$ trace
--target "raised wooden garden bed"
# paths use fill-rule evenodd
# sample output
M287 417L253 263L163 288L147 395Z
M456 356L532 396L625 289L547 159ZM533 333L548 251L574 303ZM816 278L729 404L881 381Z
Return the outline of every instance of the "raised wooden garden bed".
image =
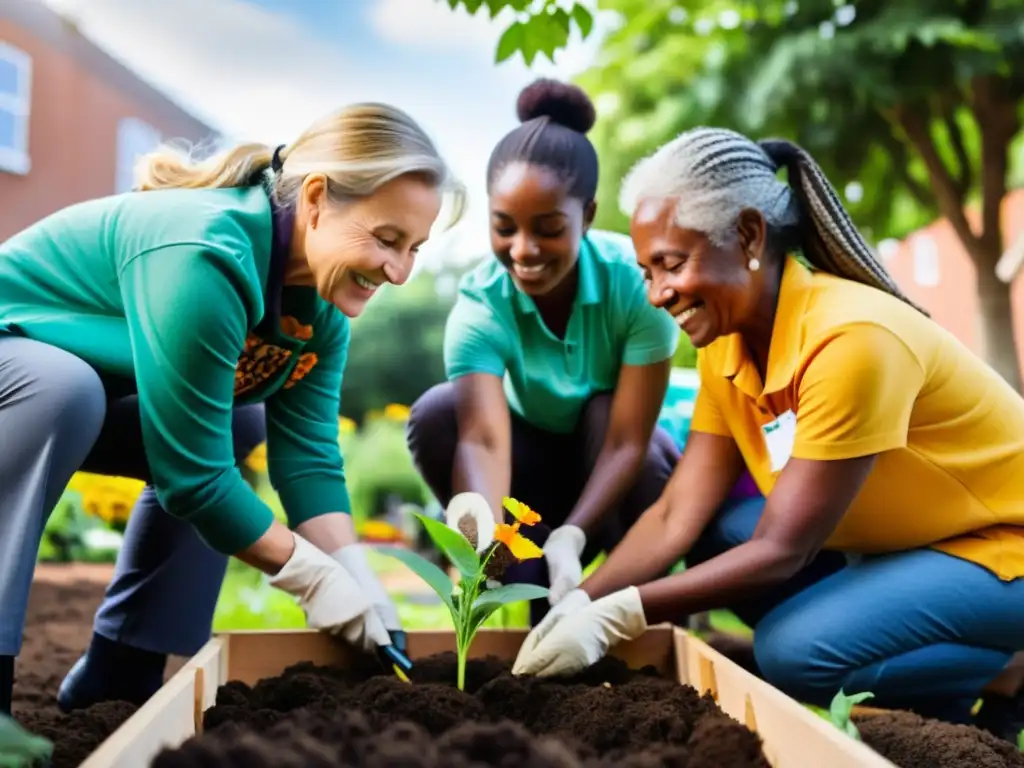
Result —
M617 648L616 655L634 669L652 665L661 676L711 694L721 710L761 736L764 759L775 768L894 768L892 764L864 745L854 741L792 699L753 676L683 630L667 627L654 627L640 639ZM278 676L287 668L302 662L328 666L350 665L353 660L349 652L320 633L309 631L227 633L214 638L143 707L97 749L80 768L144 768L165 748L176 747L203 730L204 713L217 702L218 689L231 680L252 686L262 679ZM489 656L512 660L526 633L521 631L484 630L477 635L471 653L472 660ZM409 655L416 660L455 650L452 633L427 631L409 633ZM736 725L713 714L716 724L712 730L723 738L749 740ZM709 707L690 692L689 706ZM685 691L658 684L660 690L682 696ZM390 678L379 681L393 692L397 682ZM484 664L472 661L467 691L473 679L473 664ZM671 717L671 702L661 709ZM212 738L224 725L204 737ZM440 691L437 683L424 683ZM550 741L537 737L538 745ZM174 765L189 763L181 758Z

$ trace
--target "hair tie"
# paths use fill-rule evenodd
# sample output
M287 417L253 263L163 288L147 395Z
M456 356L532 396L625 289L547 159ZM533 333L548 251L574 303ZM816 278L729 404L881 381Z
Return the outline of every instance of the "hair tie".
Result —
M281 151L287 146L283 144L278 146L277 146L273 153L271 161L271 168L273 172L278 173L283 169L283 160L281 157Z

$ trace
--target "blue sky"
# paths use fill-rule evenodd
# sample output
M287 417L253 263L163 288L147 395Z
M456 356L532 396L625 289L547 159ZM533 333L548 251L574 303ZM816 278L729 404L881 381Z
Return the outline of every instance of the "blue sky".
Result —
M427 266L440 260L462 261L487 251L487 223L483 176L487 157L495 142L516 124L514 105L519 90L539 75L569 78L592 62L602 34L613 21L602 16L587 41L576 40L550 64L545 60L528 69L520 58L495 66L494 49L508 17L490 20L483 10L474 17L450 10L446 0L41 0L75 19L82 32L173 98L232 137L276 144L291 141L311 120L343 104L363 100L387 101L408 110L431 134L471 194L466 221L447 234L433 238L421 257Z

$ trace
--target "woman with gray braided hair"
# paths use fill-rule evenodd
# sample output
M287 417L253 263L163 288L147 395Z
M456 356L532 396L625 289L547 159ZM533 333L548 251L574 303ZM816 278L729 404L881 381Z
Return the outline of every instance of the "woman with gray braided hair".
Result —
M698 349L701 385L686 449L662 497L649 508L601 568L561 602L527 640L514 671L524 674L564 674L593 663L615 642L635 637L651 624L718 607L730 607L755 630L753 649L760 675L796 698L822 705L838 691L872 691L879 706L907 708L952 721L967 721L979 696L985 696L977 723L1015 740L1017 692L1010 660L1024 645L1024 403L998 375L907 299L867 247L820 168L805 151L786 141L755 142L730 130L703 128L686 132L636 165L623 184L622 201L652 303L668 311ZM722 502L746 465L765 497L726 507ZM665 568L684 555L688 569L662 579Z

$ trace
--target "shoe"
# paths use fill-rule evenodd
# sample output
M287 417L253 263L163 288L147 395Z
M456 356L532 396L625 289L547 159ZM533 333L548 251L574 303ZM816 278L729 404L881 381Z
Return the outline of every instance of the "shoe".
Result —
M61 683L57 698L59 708L66 713L87 707L99 702L116 700L141 705L162 687L167 655L141 650L94 634L93 639L87 652L77 661Z
M0 656L0 716L5 715L10 716L12 712L13 684L14 680L14 656Z
M65 713L85 708L104 699L102 685L95 675L90 674L87 654L83 655L76 662L63 680L58 690L57 701L59 709Z

